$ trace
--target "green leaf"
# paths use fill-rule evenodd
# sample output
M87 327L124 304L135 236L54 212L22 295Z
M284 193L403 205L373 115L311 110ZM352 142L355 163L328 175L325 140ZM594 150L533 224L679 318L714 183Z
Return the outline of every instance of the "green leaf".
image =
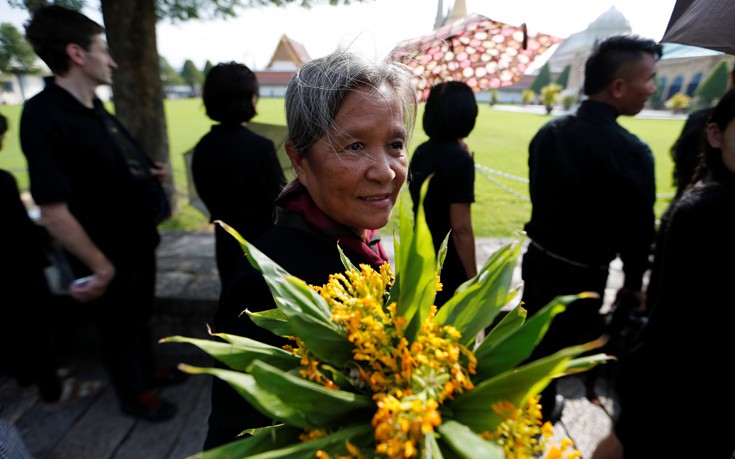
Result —
M207 451L196 454L189 457L186 459L207 459L240 458L251 457L258 454L280 449L293 444L302 443L298 436L304 431L301 429L283 425L278 425L260 429L255 429L252 436L248 436Z
M305 314L295 314L289 313L287 315L290 327L297 337L298 335L309 351L313 353L320 361L329 363L337 367L342 368L345 363L352 360L354 346L349 341L346 332L337 328L337 324L330 322L325 324L323 321Z
M584 294L570 295L557 297L526 321L523 325L501 339L499 339L491 334L475 349L475 355L477 359L477 372L473 377L473 381L483 380L508 370L527 359L546 333L554 317L565 310L567 305L571 302L590 295Z
M360 419L363 414L367 424L376 406L370 397L340 390L329 389L321 385L281 371L274 367L256 360L249 369L259 386L265 388L278 397L281 403L288 405L293 414L287 418L279 418L288 424L308 429L324 428L328 429L342 426L348 418L353 421Z
M474 278L464 284L459 291L439 309L435 318L438 323L454 326L462 335L462 343L469 346L474 342L476 335L490 325L503 308L508 302L510 287L517 258L520 252L521 244L517 242L514 248L510 243L504 246L493 254Z
M354 270L359 271L359 268L354 265L348 257L347 257L339 244L337 246L339 253L341 261L346 271Z
M236 230L220 220L214 221L221 226L239 242L252 266L262 274L273 296L278 308L299 313L304 313L320 318L327 323L331 316L331 311L326 302L302 280L290 274L255 247L247 242Z
M427 452L425 457L429 457L433 459L443 459L444 456L438 443L435 434L425 435L425 444L424 446Z
M451 420L446 420L439 426L437 430L441 434L440 441L448 447L459 457L463 459L474 459L478 458L489 459L504 459L505 455L504 451L499 445L481 438L466 426Z
M423 200L432 176L429 176L421 186L421 196L414 224L410 223L405 215L404 206L400 206L400 234L401 244L396 251L396 282L392 288L397 287L397 297L391 296L391 300L397 302L397 315L406 317L408 324L405 335L409 342L413 342L422 322L429 314L436 295L435 253L432 238L424 217ZM407 199L404 192L398 199Z
M276 308L268 310L255 312L247 310L245 311L253 322L260 327L266 329L279 336L284 337L294 336L293 332L289 326L285 314L280 309Z
M220 334L212 334L218 336L228 342L213 341L179 336L175 336L164 338L159 342L170 342L189 343L198 347L216 359L234 370L244 371L254 360L261 360L282 370L287 371L299 365L300 359L289 352L279 348L247 338L232 335Z
M344 428L334 433L327 436L306 442L291 445L286 447L252 456L246 456L250 459L314 459L317 451L322 450L329 452L336 451L343 454L346 453L345 442L348 440L352 442L355 438L359 442L364 443L366 438L369 438L373 432L371 425L369 423L365 423Z
M587 344L569 347L561 350L551 355L519 367L513 368L499 375L481 382L473 390L458 395L445 405L449 418L466 425L475 432L494 431L503 419L492 408L492 404L503 400L511 403L516 407L521 407L530 396L537 394L546 387L551 379L565 375L568 368L577 368L578 364L572 360L576 356L600 346L600 341L595 341ZM593 359L585 357L587 365L593 362L602 363L609 358L601 353Z
M180 370L192 374L210 374L225 381L253 406L268 417L303 429L336 428L344 425L346 419L357 420L364 418L368 425L375 405L369 397L340 390L328 389L320 385L282 371L263 362L255 361L248 370L251 374L216 368L205 368L186 365L179 365ZM263 426L243 426L244 429Z
M451 230L445 237L437 253L436 263L435 270L437 275L441 277L441 272L446 256L448 248L449 238L451 234Z
M271 392L270 388L260 386L252 375L246 373L223 369L198 367L184 364L181 364L177 367L182 371L191 374L209 374L218 378L228 383L238 394L259 411L270 418L278 420L290 419L299 416L298 412L287 404L283 403L277 395ZM243 429L264 426L237 426Z
M527 316L527 310L519 304L511 310L506 313L500 320L486 335L480 346L494 346L501 341L514 332L525 323Z

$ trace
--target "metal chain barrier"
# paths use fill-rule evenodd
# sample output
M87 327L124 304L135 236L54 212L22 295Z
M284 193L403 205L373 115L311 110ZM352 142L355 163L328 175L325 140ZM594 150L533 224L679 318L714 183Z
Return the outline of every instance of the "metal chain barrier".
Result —
M516 176L484 166L479 164L475 164L475 169L484 177L504 190L514 195L524 201L530 202L530 198L510 188L502 183L492 176L490 174L512 180L523 183L528 184L530 180ZM667 193L656 193L656 199L667 198L671 198L675 195L672 191Z
M475 164L475 169L481 175L504 190L510 193L524 201L530 202L530 198L514 190L500 182L494 177L489 174L491 174L512 180L523 183L528 184L528 179L511 175L479 164Z

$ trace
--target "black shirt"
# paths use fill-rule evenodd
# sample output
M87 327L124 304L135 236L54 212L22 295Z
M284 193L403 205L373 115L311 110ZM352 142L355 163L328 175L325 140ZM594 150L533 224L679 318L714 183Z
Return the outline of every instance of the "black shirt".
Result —
M44 90L25 103L20 122L20 137L22 149L28 163L32 197L38 205L66 202L70 211L79 222L95 244L115 265L121 261L134 259L136 254L151 252L159 241L157 230L148 213L147 195L145 189L134 181L123 156L115 147L97 111L84 106L66 90L49 80ZM101 109L101 101L95 99L97 110Z
M529 147L529 184L532 203L532 216L525 226L528 236L547 250L576 262L592 266L607 266L618 254L623 262L626 288L640 291L643 274L647 267L650 248L655 236L655 181L653 156L648 146L616 122L617 114L609 104L584 100L576 113L554 118L544 125L533 138Z
M425 218L431 233L436 252L451 229L450 206L455 203L465 203L470 204L475 201L474 191L475 173L473 157L455 140L437 139L430 139L418 147L412 156L409 171L409 188L416 213L422 184L429 175L433 174L424 202ZM437 296L438 307L451 297L458 286L469 278L462 264L451 236L441 274L443 289Z

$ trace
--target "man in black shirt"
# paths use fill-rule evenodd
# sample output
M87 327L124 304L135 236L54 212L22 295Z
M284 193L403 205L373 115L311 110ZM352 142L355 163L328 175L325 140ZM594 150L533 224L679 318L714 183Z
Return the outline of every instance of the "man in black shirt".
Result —
M556 317L530 359L546 356L563 348L599 338L603 334L604 317L599 313L609 273L609 263L619 256L623 262L624 286L618 294L633 297L641 308L646 303L642 285L655 232L655 181L653 156L648 146L616 122L618 115L633 116L642 110L646 101L655 91L656 61L661 57L662 47L653 41L634 36L613 36L601 42L586 62L584 90L587 97L575 113L553 119L544 125L533 138L529 147L529 172L532 215L525 227L530 243L522 261L523 294L522 301L530 317L559 295L595 292L600 297L574 301L565 312ZM555 380L541 393L544 419L554 422L561 416L563 401L556 393Z
M89 277L90 281L82 285L71 284L68 291L74 299L89 304L98 330L104 360L122 409L126 414L154 421L167 420L176 413L176 405L158 397L154 390L157 384L172 382L171 374L156 369L148 322L153 309L156 271L155 249L159 241L159 234L149 209L146 185L133 177L124 154L106 126L105 117L111 117L94 93L98 86L112 83L112 70L117 67L104 40L104 28L79 12L54 5L38 9L25 27L26 35L34 50L53 72L44 89L25 103L20 122L21 146L28 163L32 197L41 210L41 222L66 252L76 277ZM161 181L168 173L166 164L156 164L151 173Z

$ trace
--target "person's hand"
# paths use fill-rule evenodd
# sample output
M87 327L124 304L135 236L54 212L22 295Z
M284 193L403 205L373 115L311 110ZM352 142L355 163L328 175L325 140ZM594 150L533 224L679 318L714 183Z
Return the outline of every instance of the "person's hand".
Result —
M111 272L106 272L98 274L94 274L84 278L73 281L68 288L71 297L78 301L83 303L100 298L106 291L115 274L115 270L113 266Z
M151 169L151 174L161 183L165 182L169 175L170 171L168 164L164 162L159 162L157 161Z

